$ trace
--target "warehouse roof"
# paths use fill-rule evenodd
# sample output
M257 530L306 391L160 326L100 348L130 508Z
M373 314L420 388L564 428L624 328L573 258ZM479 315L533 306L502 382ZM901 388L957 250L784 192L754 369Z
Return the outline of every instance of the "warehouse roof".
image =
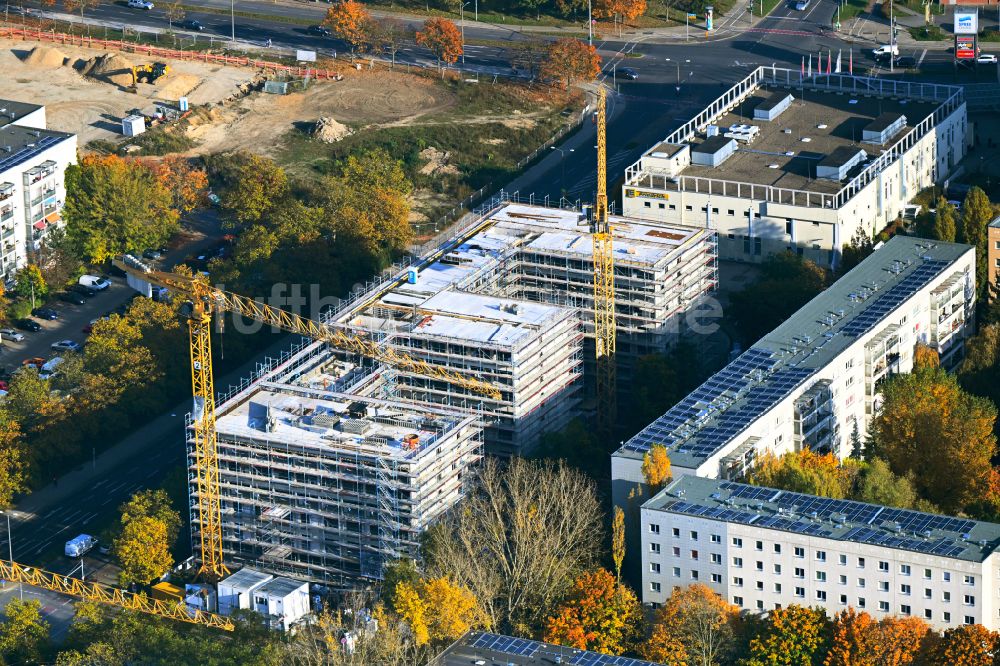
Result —
M476 663L488 666L544 666L560 664L564 666L658 666L654 663L625 657L614 656L520 638L475 631L470 631L431 662L431 666L471 666Z
M614 455L639 458L654 444L666 445L675 466L695 468L714 455L802 385L911 297L965 254L972 251L971 246L948 243L935 243L912 237L896 236L749 349L625 443Z
M22 118L44 107L40 105L12 100L0 99L0 126L18 122Z
M643 508L700 517L708 519L843 541L855 542L977 562L983 562L1000 544L1000 525L996 524L846 500L840 500L714 479L685 475L674 481L643 505Z

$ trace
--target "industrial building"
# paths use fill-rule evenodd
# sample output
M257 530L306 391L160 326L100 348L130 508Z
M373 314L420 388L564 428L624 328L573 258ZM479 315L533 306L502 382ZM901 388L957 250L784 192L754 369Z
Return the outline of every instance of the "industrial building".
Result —
M846 457L865 436L869 422L881 404L880 385L890 374L912 371L915 344L924 343L937 350L945 367L954 367L962 358L965 338L974 331L975 250L970 246L896 236L660 417L627 441L612 457L612 490L614 503L637 513L628 496L644 481L641 470L642 457L654 443L667 447L675 478L687 475L733 480L741 478L759 454L766 451L776 454L807 448ZM629 535L631 553L637 552L638 538L633 529Z
M66 167L77 162L77 135L47 130L45 106L0 99L0 279L5 282L12 279L16 271L31 260L36 261L48 229L61 223L60 212L66 195L64 181Z
M472 665L509 666L538 666L544 664L571 666L659 666L652 662L582 650L575 648L508 636L476 631L471 631L429 662L427 666L468 666Z
M306 617L310 612L309 584L301 581L283 577L276 577L270 574L248 568L244 568L218 583L218 595L219 613L227 616L240 609L252 610L262 615L271 628L287 632L291 626Z
M968 124L962 88L935 84L898 81L836 73L802 76L800 71L761 66L627 168L623 190L623 213L627 216L672 224L701 226L718 231L720 259L757 262L774 253L791 250L824 266L835 266L842 248L859 233L870 237L901 215L904 205L922 189L947 178L966 153Z
M641 507L642 601L663 604L674 587L699 583L709 586L723 598L747 611L768 611L793 604L823 607L830 616L850 607L869 613L877 620L887 616L918 617L940 631L963 624L981 624L993 632L1000 627L1000 586L996 577L1000 566L1000 525L844 500L837 500L774 489L685 475L676 479Z

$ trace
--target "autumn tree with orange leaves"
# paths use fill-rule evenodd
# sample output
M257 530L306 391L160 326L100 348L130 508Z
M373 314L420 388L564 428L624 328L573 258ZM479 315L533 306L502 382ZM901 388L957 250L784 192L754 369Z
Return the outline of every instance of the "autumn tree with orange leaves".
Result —
M632 590L616 581L614 575L602 568L581 575L574 582L568 594L556 611L546 622L543 640L562 645L614 655L620 655L631 649L640 635L642 622L642 611L638 600Z
M639 652L647 660L667 664L710 664L725 663L733 651L735 639L735 628L739 618L739 608L727 602L706 585L696 584L675 590L670 597L656 613L649 638L641 645Z
M351 46L352 50L364 50L369 43L368 39L372 24L372 18L369 12L361 3L354 0L340 0L328 9L322 24L331 30L333 36L346 42Z
M931 630L924 620L913 617L886 617L876 622L868 613L850 608L838 613L834 620L830 648L823 666L877 666L890 663L894 666L907 666L916 660L925 639Z
M645 13L647 8L647 4L646 0L601 0L594 5L593 10L594 15L599 18L612 18L619 33L621 35L625 21L637 18Z
M208 188L208 180L206 172L202 169L195 167L189 159L180 155L171 155L159 160L146 162L156 177L171 193L174 209L183 214L189 212L198 206L204 201Z
M814 663L825 654L829 636L830 624L823 609L792 605L770 611L760 633L750 641L749 656L744 662L745 666L799 666Z
M476 597L468 588L453 582L446 576L428 579L420 579L415 583L404 581L397 584L393 597L395 610L409 626L418 645L430 642L439 644L455 641L479 623L481 616L479 612Z
M564 38L551 43L548 48L546 56L541 66L540 71L542 77L563 81L566 91L574 81L589 81L595 79L601 72L601 59L594 47L574 38Z
M416 42L430 50L437 59L440 68L441 63L453 64L464 54L464 47L461 32L453 22L442 18L431 18L425 22L422 30L416 32Z
M652 487L654 492L664 486L672 477L671 464L667 450L665 446L661 444L653 444L650 448L643 456L641 470L646 483Z
M1000 648L1000 635L978 624L972 625L963 625L947 630L935 644L930 651L929 663L951 666L994 666L994 655Z
M883 387L884 401L870 428L872 443L865 453L885 459L896 475L912 475L918 494L950 514L989 495L993 469L991 461L996 452L996 438L993 430L998 410L990 400L966 393L959 385L956 378L939 367L917 367L912 374L895 375Z

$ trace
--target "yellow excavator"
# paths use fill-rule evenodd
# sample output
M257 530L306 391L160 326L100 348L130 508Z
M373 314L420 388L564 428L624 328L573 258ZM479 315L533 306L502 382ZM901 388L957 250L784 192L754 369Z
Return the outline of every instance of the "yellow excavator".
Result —
M153 83L158 79L170 72L170 66L164 63L150 63L133 66L131 69L133 81L133 87L140 82L147 83Z

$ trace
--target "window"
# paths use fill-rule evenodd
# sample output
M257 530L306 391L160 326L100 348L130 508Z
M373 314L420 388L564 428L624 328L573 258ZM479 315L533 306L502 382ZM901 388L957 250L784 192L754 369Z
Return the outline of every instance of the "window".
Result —
M796 587L795 590L795 596L800 598L805 596L805 588L801 587Z
M927 580L931 580L932 576L932 572L931 569L924 569L924 579Z
M719 209L715 207L712 208L712 212L713 214L717 214L719 213Z
M733 216L735 215L735 211L732 209L728 209L727 213L729 216Z
M761 561L756 561L756 570L759 571L763 572L764 570L764 563Z
M975 577L971 575L965 575L963 578L964 585L970 586L974 586L975 584Z
M910 605L902 604L900 607L900 611L902 615L907 616L911 615L911 609Z
M858 568L863 569L865 568L865 558L859 556L858 561L858 565L857 563Z
M888 612L889 610L889 602L887 601L879 601L879 611L882 612Z
M743 562L742 558L738 557L734 557L733 560L733 566L738 568L742 568L743 564Z
M943 612L942 617L943 615L943 622L946 623L950 623L951 619L951 613L949 612Z
M655 553L660 553L660 544L658 543L650 543L649 546L650 552Z
M661 570L661 565L658 563L650 563L650 572L658 574Z
M963 600L964 605L970 606L974 606L975 604L975 597L972 595L964 595L964 602Z
M782 571L782 568L781 564L774 564L773 567L773 572L776 574L780 575Z
M822 582L826 582L826 573L822 571L816 571L815 573L815 577L817 581Z
M672 550L674 557L680 557L681 555L681 551L680 547L673 547Z
M971 625L976 623L975 620L976 619L972 616L965 616L964 619L964 623L967 625Z
M691 576L692 580L698 580L699 578L699 572L696 570L691 570Z
M691 212L693 209L691 205L687 205L686 204L685 209L687 212Z
M743 586L743 578L741 577L733 577L733 585L739 587Z
M787 221L786 219L785 232L786 234L791 235L793 231L792 226L793 228L793 224L792 220L788 219Z
M773 588L774 588L774 592L780 594L782 590L782 586L781 583L774 583Z
M663 203L659 203L658 206L658 208L662 210L663 209L665 208L665 204Z
M660 526L657 524L650 524L649 527L649 532L652 534L660 534Z
M910 595L911 593L911 586L906 584L901 584L900 586L900 590L901 594L906 595Z
M889 563L885 561L880 561L879 563L879 567L878 567L880 572L888 572L889 570Z
M676 210L676 206L674 204L670 204L669 206L669 210L673 211Z
M857 603L857 607L862 609L865 608L866 603L865 598L863 598L859 597Z
M722 584L722 579L721 574L715 573L714 572L711 576L712 583Z
M821 590L817 590L816 593L816 599L820 601L825 602L827 599L827 594L826 592Z
M691 530L690 535L691 540L696 541L698 540L698 532L696 531L692 531Z
M743 598L740 596L734 596L733 599L733 604L742 607L743 605Z
M888 592L889 590L889 583L886 581L880 581L879 584L879 591L884 592Z
M911 575L911 566L906 564L900 564L900 574L906 576Z
M756 589L760 591L764 591L764 582L762 581L757 581L756 584Z
M932 590L929 588L925 588L924 591L924 598L927 599L932 599Z
M794 573L795 577L798 578L804 578L804 569L800 568L795 568Z
M950 582L951 580L951 576L950 572L942 572L942 578L943 582Z
M645 202L644 203L644 207L649 208L651 207L651 202L647 202L649 201Z
M781 545L777 543L773 545L773 551L776 555L781 553Z
M712 534L711 537L711 543L717 544L721 544L721 536L717 534Z
M821 561L826 561L826 552L824 551L817 551L816 554L816 560Z
M838 558L839 564L843 566L847 566L847 556L843 554L840 554Z
M804 548L800 547L795 547L794 550L794 556L798 558L804 558Z
M858 581L858 587L863 588L867 585L864 578L859 578Z
M756 602L756 606L758 610L763 610L763 601L761 600L757 600Z
M672 529L672 536L675 538L680 538L680 529L676 527Z
M758 540L755 544L755 548L758 552L763 550L763 542Z
M839 602L842 606L847 604L847 596L846 594L842 594L839 598Z
M680 567L673 567L672 570L672 575L675 577L680 577L681 575L681 571Z
M951 600L951 596L950 592L946 591L945 590L942 594L942 600L946 602L950 602Z
M732 545L737 548L742 548L743 544L742 538L734 537L732 540Z
M842 585L847 585L847 576L845 575L840 575L839 578L839 584Z
M691 555L691 559L696 560L700 559L699 558L699 551L697 550L692 550L690 551Z
M654 593L659 593L661 589L661 586L659 582L651 582L650 585L650 591Z
M924 618L928 620L932 620L933 618L933 613L931 609L925 609L924 612Z
M721 565L722 563L722 558L721 554L717 553L712 553L711 556L711 560L713 564L717 564Z

